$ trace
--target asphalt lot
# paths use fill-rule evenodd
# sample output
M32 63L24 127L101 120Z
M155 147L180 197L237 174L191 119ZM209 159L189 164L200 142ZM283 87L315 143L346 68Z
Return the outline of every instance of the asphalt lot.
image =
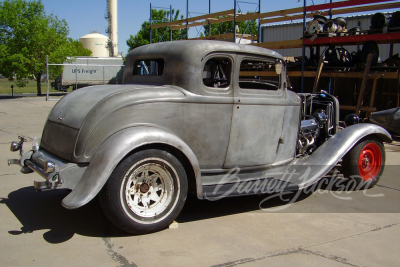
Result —
M66 210L61 205L61 200L69 193L63 189L36 193L32 181L43 179L36 174L21 174L17 165L7 166L7 159L19 157L17 153L9 150L10 142L16 140L18 135L25 135L29 140L25 148L30 149L32 137L40 137L42 129L49 112L56 101L47 101L43 98L0 99L0 266L183 266L315 266L398 266L400 261L400 142L385 145L387 156L385 172L378 185L367 191L344 191L339 188L328 188L323 183L316 192L297 196L295 202L290 205L278 197L273 198L269 195L224 199L215 202L201 201L189 196L181 215L177 218L178 228L140 236L131 236L119 230L106 220L96 200L77 210ZM272 199L263 202L268 196ZM286 197L293 198L294 194Z

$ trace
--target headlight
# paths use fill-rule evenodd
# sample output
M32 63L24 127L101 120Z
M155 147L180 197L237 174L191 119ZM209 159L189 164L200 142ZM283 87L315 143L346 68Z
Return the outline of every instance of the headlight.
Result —
M14 141L11 143L10 150L10 151L14 152L20 150L21 144L18 142Z
M23 154L22 147L23 147L23 143L27 141L23 136L18 136L18 137L20 140L20 142L13 141L11 144L10 149L12 152L19 151L20 151L21 156Z

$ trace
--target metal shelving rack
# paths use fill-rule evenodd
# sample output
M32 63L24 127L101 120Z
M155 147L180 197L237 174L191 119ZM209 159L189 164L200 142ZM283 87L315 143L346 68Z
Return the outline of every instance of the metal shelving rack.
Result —
M211 24L220 23L222 22L233 21L235 30L236 23L242 21L253 20L255 19L248 16L256 15L260 15L261 5L261 0L258 0L258 2L250 2L244 1L234 0L234 8L229 10L219 12L211 13L211 0L209 0L209 13L198 16L193 17L189 17L189 0L187 0L186 19L177 20L158 24L152 24L150 16L150 30L155 29L166 27L169 27L171 31L173 30L177 30L186 28L187 30L192 27L196 27L200 26L209 25L209 35L203 37L191 38L191 40L205 39L206 40L232 40L236 42L237 37L247 39L251 38L250 34L246 34L246 32L240 34L230 33L211 36ZM255 13L243 14L238 12L239 3L252 4L257 6ZM261 26L260 17L258 20L258 41L261 42ZM150 6L150 15L151 13L151 4ZM242 19L243 16L247 19Z
M188 12L189 0L187 0L187 6L186 19L151 25L151 29L155 29L163 27L170 27L170 31L186 28L229 21L234 21L234 26L238 22L252 20L258 20L259 29L258 42L251 45L272 49L303 48L302 54L304 59L305 47L316 47L318 52L320 46L339 45L357 45L365 43L367 41L372 40L379 44L391 44L400 42L400 32L370 34L328 37L319 37L311 39L305 38L294 40L290 40L270 42L261 42L261 25L264 24L297 20L303 19L303 27L305 28L306 19L314 16L316 11L322 11L321 15L328 16L370 11L376 11L386 9L400 8L400 2L391 0L351 0L335 2L331 2L326 4L308 6L305 0L303 7L261 13L261 0L258 0L258 12L251 14L243 14L237 12L237 3L240 1L234 0L234 9L213 13L211 13L211 0L209 0L209 14L188 18ZM370 79L374 79L373 92L376 92L376 79L397 79L400 86L399 70L397 73L377 73L373 74L365 73L336 73L324 72L319 75L322 77L340 77L359 78L363 79L362 84L366 85L366 80ZM293 76L302 77L302 92L304 92L304 77L317 77L317 71L305 71L305 67L303 62L302 72L291 71L288 75ZM236 43L237 33L231 33L211 36L209 31L209 36L191 39L228 40L232 40ZM350 109L360 112L360 103L356 107L348 106L343 106L343 109ZM363 108L368 112L372 111L373 95L371 98L370 107ZM400 91L398 87L397 106L399 106L400 98ZM363 87L360 90L358 104L363 94ZM239 38L250 38L242 33Z
M294 20L303 19L303 28L305 29L306 18L312 18L314 14L311 12L318 11L322 11L321 15L328 16L360 12L381 10L386 9L400 8L400 2L396 2L387 0L361 0L343 1L319 5L307 6L305 0L303 7L258 14L264 17L260 23L273 23ZM355 111L359 116L361 109L369 115L375 108L373 107L375 94L377 89L377 79L397 79L397 84L400 85L399 69L397 72L383 72L369 73L369 68L364 70L364 72L350 73L321 72L322 67L316 71L305 71L305 65L303 60L302 65L302 71L289 71L289 77L302 77L301 86L301 91L304 92L304 77L315 77L317 85L319 77L324 77L335 78L339 77L344 78L359 78L363 80L358 94L357 106L347 106L341 105L341 109ZM273 49L302 48L302 55L304 59L306 47L316 47L319 56L320 46L339 45L361 45L368 41L373 41L379 44L391 44L400 42L400 32L391 32L389 33L382 33L355 35L329 37L305 38L303 33L303 39L256 43L251 45ZM371 97L368 106L362 107L361 105L368 79L373 79L373 83ZM400 103L400 86L397 87L397 107ZM257 18L257 16L246 17L249 18ZM240 19L247 19L245 17Z

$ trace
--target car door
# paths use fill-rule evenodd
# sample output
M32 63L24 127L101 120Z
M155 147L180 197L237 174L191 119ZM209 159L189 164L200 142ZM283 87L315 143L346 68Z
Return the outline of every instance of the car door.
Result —
M268 57L262 57L237 54L235 62L236 74L234 82L234 100L232 122L230 137L224 168L264 166L275 162L282 132L285 107L285 91L281 72L283 64L281 60Z

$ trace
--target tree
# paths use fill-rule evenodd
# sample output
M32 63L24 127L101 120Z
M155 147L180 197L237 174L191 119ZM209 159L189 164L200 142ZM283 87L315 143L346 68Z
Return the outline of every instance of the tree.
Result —
M55 16L51 15L47 16L43 5L40 1L6 0L0 4L0 73L11 80L20 81L25 78L35 78L37 82L37 94L41 96L41 77L46 69L46 55L49 55L49 62L56 63L63 63L67 56L74 56L78 53L83 56L92 54L90 50L85 49L75 41L67 37L69 33L69 29L65 20L60 20Z
M69 46L68 44L70 56L90 56L92 55L92 51L89 49L85 48L81 42L77 40L73 40L72 38L68 38L68 40Z
M225 21L227 22L223 22L211 24L211 35L216 35L228 33L234 33L234 25L233 21ZM239 33L244 33L253 35L258 35L258 28L257 24L255 20L252 20L248 21L244 21L235 23L237 24L239 28ZM208 36L209 34L209 27L208 25L204 25L203 36ZM221 17L218 18L224 18L225 16Z
M137 47L151 43L150 42L150 22L148 21L143 22L139 31L136 35L130 35L130 38L126 42L130 49L131 50ZM169 27L164 27L156 29L152 29L152 42L154 43L162 41L169 41L170 39ZM152 17L153 25L171 21L170 20L170 11L152 9ZM176 30L172 31L172 40L179 40L187 38L186 29ZM172 13L173 20L176 21L179 17L179 9L175 14L175 10L173 8ZM183 16L180 17L183 19Z

